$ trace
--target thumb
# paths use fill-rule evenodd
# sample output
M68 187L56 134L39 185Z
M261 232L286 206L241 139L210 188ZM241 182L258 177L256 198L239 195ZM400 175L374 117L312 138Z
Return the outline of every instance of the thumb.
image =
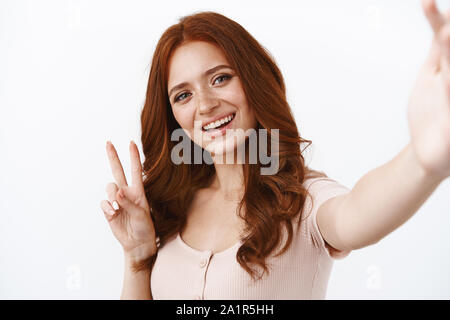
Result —
M422 0L422 7L424 11L425 15L433 30L435 34L437 34L442 26L445 24L446 20L444 16L439 10L436 5L435 0Z

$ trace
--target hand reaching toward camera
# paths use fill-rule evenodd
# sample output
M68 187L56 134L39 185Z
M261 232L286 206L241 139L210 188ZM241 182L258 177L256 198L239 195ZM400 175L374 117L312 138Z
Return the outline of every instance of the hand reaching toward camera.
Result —
M107 154L114 178L116 183L109 183L106 188L108 199L101 202L101 207L114 235L123 247L126 258L133 262L134 265L143 263L154 256L157 250L154 225L150 213L150 208L145 195L142 177L142 168L138 148L134 142L130 142L131 173L132 183L129 187L122 166L116 151L112 143L108 141L106 145Z
M433 30L434 35L430 51L427 60L421 69L412 92L408 106L408 120L412 144L417 160L425 171L444 178L450 176L450 9L444 13L439 11L434 0L422 0L424 12Z

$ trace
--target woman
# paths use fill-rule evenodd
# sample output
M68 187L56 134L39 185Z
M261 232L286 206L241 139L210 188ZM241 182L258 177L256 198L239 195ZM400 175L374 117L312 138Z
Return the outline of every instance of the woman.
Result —
M131 141L132 185L128 185L120 161L112 144L107 141L107 151L115 181L107 186L108 201L102 201L101 206L114 234L124 248L125 270L122 299L324 299L333 260L347 256L351 251L376 243L411 217L444 179L450 175L450 22L437 9L433 0L423 0L424 11L435 33L430 55L422 69L408 105L408 117L411 140L394 159L364 175L351 190L326 176L305 166L300 144L312 142L301 138L286 99L284 82L280 71L267 51L239 24L217 13L203 12L182 18L179 23L170 27L162 36L155 51L150 72L146 100L141 116L143 153L145 157L142 168L137 146ZM253 152L251 135L231 135L236 131L263 130L272 142L270 150L277 162L277 169L270 174L262 174L263 161L249 162ZM182 131L193 143L181 149L182 161L173 134ZM261 150L264 139L257 135L257 149ZM199 149L204 161L194 161ZM235 152L243 147L244 153Z

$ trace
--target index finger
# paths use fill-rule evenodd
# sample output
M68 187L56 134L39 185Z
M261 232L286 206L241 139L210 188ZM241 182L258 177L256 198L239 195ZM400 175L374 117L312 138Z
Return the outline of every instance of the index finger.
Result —
M107 141L106 146L109 161L112 171L113 176L116 182L119 187L126 186L127 186L127 183L123 168L120 161L116 151L114 147L110 141Z
M130 158L131 162L132 180L132 185L137 187L141 189L142 190L144 189L143 185L142 172L142 165L140 159L140 157L137 145L132 140L130 143Z

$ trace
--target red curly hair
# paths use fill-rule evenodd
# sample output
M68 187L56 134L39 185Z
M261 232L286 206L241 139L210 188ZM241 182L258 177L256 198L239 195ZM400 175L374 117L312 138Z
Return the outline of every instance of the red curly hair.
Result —
M178 23L168 28L161 37L154 52L148 83L145 102L141 115L144 181L145 193L150 206L159 247L163 246L167 240L181 231L186 221L186 212L197 189L209 186L215 173L214 165L203 164L183 164L175 165L171 160L171 151L175 144L170 138L173 130L180 128L172 112L167 90L168 70L168 62L175 49L188 41L200 40L214 44L222 50L240 79L250 108L254 110L258 128L266 129L270 139L271 129L279 129L279 171L273 175L260 175L261 163L243 165L245 190L243 197L238 207L238 213L245 222L246 227L243 242L236 255L237 262L255 279L261 278L268 269L265 261L267 256L273 252L278 245L282 236L283 226L287 231L287 241L279 254L283 254L290 245L293 236L292 219L302 214L305 201L308 193L302 184L307 177L326 176L323 172L308 169L305 165L300 147L305 142L308 146L313 142L301 138L289 105L286 99L285 84L281 73L270 53L261 45L238 23L220 14L208 11L182 17ZM255 266L260 266L263 272L258 275ZM192 142L192 150L200 147Z

